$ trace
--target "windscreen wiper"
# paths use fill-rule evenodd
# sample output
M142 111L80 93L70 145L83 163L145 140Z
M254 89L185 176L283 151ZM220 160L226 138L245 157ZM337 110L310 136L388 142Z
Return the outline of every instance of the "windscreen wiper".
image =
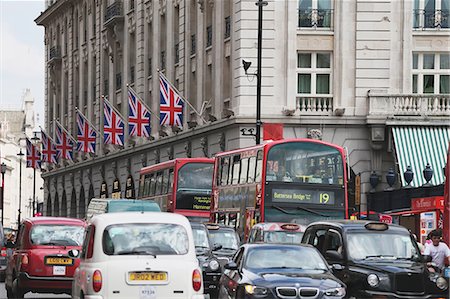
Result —
M369 255L365 257L365 259L378 258L384 259L382 258L391 259L396 259L398 258L393 255Z
M155 254L147 251L136 250L132 250L130 251L121 251L116 254L119 255L150 255L154 257L155 259L157 256Z

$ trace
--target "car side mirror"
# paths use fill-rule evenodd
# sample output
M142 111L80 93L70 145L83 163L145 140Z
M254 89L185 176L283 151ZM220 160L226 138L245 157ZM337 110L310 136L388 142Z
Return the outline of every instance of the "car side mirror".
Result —
M325 255L327 259L335 261L343 261L344 259L342 254L335 250L327 250Z
M80 252L80 251L76 249L72 249L68 251L68 253L69 257L73 258L77 258L79 256Z
M212 251L216 251L222 249L223 246L220 244L214 244L212 248Z
M432 257L429 255L423 255L423 262L428 263L432 261Z
M224 268L230 270L237 270L238 268L238 267L236 263L232 261L228 262L227 264L225 264Z
M331 267L333 271L339 271L344 270L344 266L340 264L332 264Z

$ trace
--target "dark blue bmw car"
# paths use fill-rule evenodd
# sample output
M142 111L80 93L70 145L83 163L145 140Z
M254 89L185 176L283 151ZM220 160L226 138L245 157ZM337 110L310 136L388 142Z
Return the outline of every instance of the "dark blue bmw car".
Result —
M225 265L225 270L220 282L219 298L237 298L241 299L266 298L282 298L286 299L303 298L319 299L324 298L343 298L346 294L346 286L333 275L326 261L314 247L306 245L247 244L240 247L233 259Z

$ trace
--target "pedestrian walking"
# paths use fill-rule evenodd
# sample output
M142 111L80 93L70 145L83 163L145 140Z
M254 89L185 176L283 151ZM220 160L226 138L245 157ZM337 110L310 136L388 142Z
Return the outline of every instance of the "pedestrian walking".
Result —
M450 264L450 250L448 246L443 242L441 242L442 238L442 233L437 230L433 230L430 234L432 244L426 244L424 252L424 255L428 255L432 257L432 262L441 272L445 267L445 260L447 259ZM430 263L429 266L433 266Z

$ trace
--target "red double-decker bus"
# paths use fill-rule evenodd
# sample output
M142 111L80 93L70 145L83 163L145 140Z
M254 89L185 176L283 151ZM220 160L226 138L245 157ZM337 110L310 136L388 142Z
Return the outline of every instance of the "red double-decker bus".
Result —
M172 212L181 214L196 220L208 220L210 215L210 208L214 159L206 158L180 158L146 167L141 169L140 173L139 194L138 199L150 199L156 201L160 206L162 211Z
M293 222L306 225L313 221L332 218L341 219L348 218L348 210L346 157L344 148L333 144L311 139L293 139L272 142L247 148L230 151L217 154L215 158L213 189L213 200L211 206L211 221L235 227L241 235L246 236L252 225L258 222Z

